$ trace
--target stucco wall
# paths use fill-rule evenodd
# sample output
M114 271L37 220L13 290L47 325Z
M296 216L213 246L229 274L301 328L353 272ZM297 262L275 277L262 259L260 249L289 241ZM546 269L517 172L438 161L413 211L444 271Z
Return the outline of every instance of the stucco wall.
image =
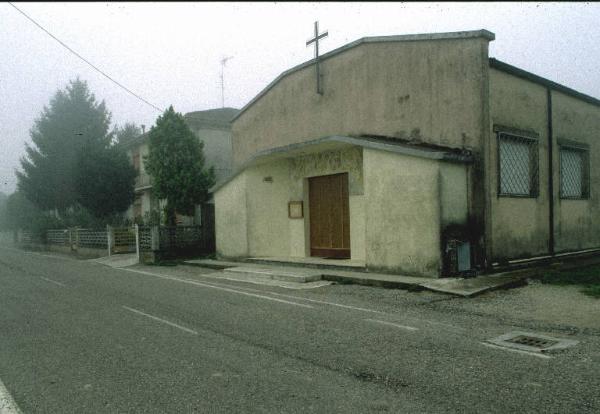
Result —
M232 171L232 158L231 135L231 131L213 128L191 128L195 134L204 144L203 150L207 167L213 166L215 170L216 180L218 182L228 176Z
M288 203L290 197L289 163L286 159L275 162L247 169L246 174L246 179L248 230L248 250L250 256L290 256L290 236L288 212Z
M490 69L490 131L491 137L489 175L490 191L491 243L492 259L529 257L549 254L549 229L548 154L547 91L546 87L495 69ZM555 252L561 252L600 247L600 196L597 189L600 182L600 170L594 167L600 162L600 151L597 140L600 135L600 108L556 91L552 91L554 218ZM498 197L497 137L493 131L494 125L506 126L538 134L539 195L535 198ZM560 198L559 142L567 140L589 145L590 151L590 198L586 200L569 200Z
M309 256L308 242L309 238L308 177L341 173L345 172L349 175L351 249L351 259L358 260L365 260L365 228L362 168L362 149L350 147L343 149L319 152L288 159L283 159L249 167L215 193L216 229L217 252L225 257L242 256L286 256L304 257ZM304 219L289 219L288 214L288 201L303 201ZM234 240L243 232L245 236L244 242ZM243 214L238 210L245 206ZM237 215L236 219L231 219L233 213ZM243 196L235 193L243 192Z
M546 89L542 86L534 83L494 69L490 69L490 132L489 177L491 233L488 238L493 259L526 257L546 254L548 250L549 227L548 172L547 143L547 100ZM494 125L514 128L538 135L539 195L535 198L523 198L498 196L498 137L493 131Z
M336 134L373 134L417 139L445 145L479 147L482 137L487 131L484 127L484 90L487 86L487 55L488 41L482 37L451 40L429 40L362 44L324 60L322 66L324 95L315 92L315 71L313 66L301 69L283 78L235 120L232 127L234 163L237 167L258 151Z
M452 224L462 225L466 224L468 217L468 193L467 166L462 164L439 163L439 172L441 223L442 227Z
M218 190L215 195L217 252L224 257L247 256L288 256L305 257L310 255L309 242L308 178L346 172L349 176L349 192L351 245L351 259L364 261L370 270L410 275L438 277L441 266L440 232L443 224L463 224L467 218L467 166L447 163L375 150L352 147L314 153L292 158L275 160L248 168ZM304 219L288 219L287 202L303 200Z
M553 116L553 133L555 140L554 165L555 201L555 250L558 252L600 247L600 114L600 107L584 102L558 92L552 92ZM578 200L560 199L559 194L560 176L558 143L562 140L567 140L589 145L590 197L586 200Z
M369 269L387 271L401 274L437 277L441 266L440 243L440 200L439 163L435 161L374 150L363 150L366 226L366 262Z
M216 246L217 254L224 257L248 257L247 216L246 191L246 173L244 172L236 177L214 194L215 210Z

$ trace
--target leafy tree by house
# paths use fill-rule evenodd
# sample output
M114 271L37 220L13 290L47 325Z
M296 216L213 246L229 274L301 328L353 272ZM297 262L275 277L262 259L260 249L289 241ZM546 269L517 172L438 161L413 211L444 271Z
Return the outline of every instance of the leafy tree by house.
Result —
M77 164L75 182L77 196L76 201L82 206L88 210L96 217L106 219L116 214L124 212L134 200L134 186L137 173L120 147L114 145L108 148L95 148L91 146L82 152Z
M155 125L149 130L149 154L144 159L146 171L154 178L153 190L156 197L167 200L165 211L167 223L171 225L175 225L175 212L187 215L193 215L195 205L204 202L208 199L208 191L215 181L214 172L212 168L206 170L203 152L203 145L186 124L182 115L178 113L170 106L157 120Z
M26 146L27 156L21 159L22 171L17 171L19 190L40 209L63 211L76 204L78 198L75 182L78 160L84 147L89 148L107 148L112 140L112 133L109 133L110 115L103 101L98 103L85 82L78 78L70 82L64 90L59 90L50 101L49 106L45 107L30 132L32 144Z
M134 123L126 123L121 127L118 126L114 128L115 140L118 143L124 143L134 139L140 136L142 132L141 128Z

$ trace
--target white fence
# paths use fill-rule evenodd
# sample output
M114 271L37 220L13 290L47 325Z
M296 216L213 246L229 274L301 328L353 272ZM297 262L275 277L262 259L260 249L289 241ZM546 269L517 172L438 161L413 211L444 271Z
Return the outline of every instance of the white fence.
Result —
M108 231L104 230L76 229L76 241L77 247L96 248L106 248L108 244L108 237L107 232Z
M206 228L202 226L136 226L130 227L113 227L109 226L105 229L84 229L80 228L56 229L48 230L44 237L38 240L29 231L19 231L16 241L22 245L37 245L56 246L60 249L76 252L82 249L90 249L103 250L109 255L121 253L137 253L139 260L141 252L146 258L148 252L153 258L160 257L174 257L184 255L192 255L200 253L211 253L211 243L206 234Z

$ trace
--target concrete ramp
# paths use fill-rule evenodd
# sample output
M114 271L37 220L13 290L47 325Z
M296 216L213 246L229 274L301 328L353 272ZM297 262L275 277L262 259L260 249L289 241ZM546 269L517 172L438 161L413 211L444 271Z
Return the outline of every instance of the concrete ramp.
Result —
M438 292L446 293L466 297L472 297L492 290L503 289L526 285L526 277L530 276L530 272L521 271L502 274L482 276L467 279L459 278L451 278L433 279L427 282L419 284L421 287Z
M117 254L89 260L91 261L106 265L111 267L118 268L130 266L138 264L138 260L137 256L134 252L133 254Z

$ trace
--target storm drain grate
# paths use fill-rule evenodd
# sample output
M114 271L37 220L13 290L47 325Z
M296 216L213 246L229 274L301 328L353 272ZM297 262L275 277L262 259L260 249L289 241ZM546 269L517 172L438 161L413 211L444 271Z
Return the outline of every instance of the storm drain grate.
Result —
M560 341L547 339L539 337L529 336L524 335L520 335L505 341L510 342L517 344L534 347L541 349L547 348L557 344Z
M487 342L496 345L510 348L523 350L533 352L540 352L544 353L558 351L576 345L578 341L567 339L556 338L543 335L526 332L511 332L486 341Z

